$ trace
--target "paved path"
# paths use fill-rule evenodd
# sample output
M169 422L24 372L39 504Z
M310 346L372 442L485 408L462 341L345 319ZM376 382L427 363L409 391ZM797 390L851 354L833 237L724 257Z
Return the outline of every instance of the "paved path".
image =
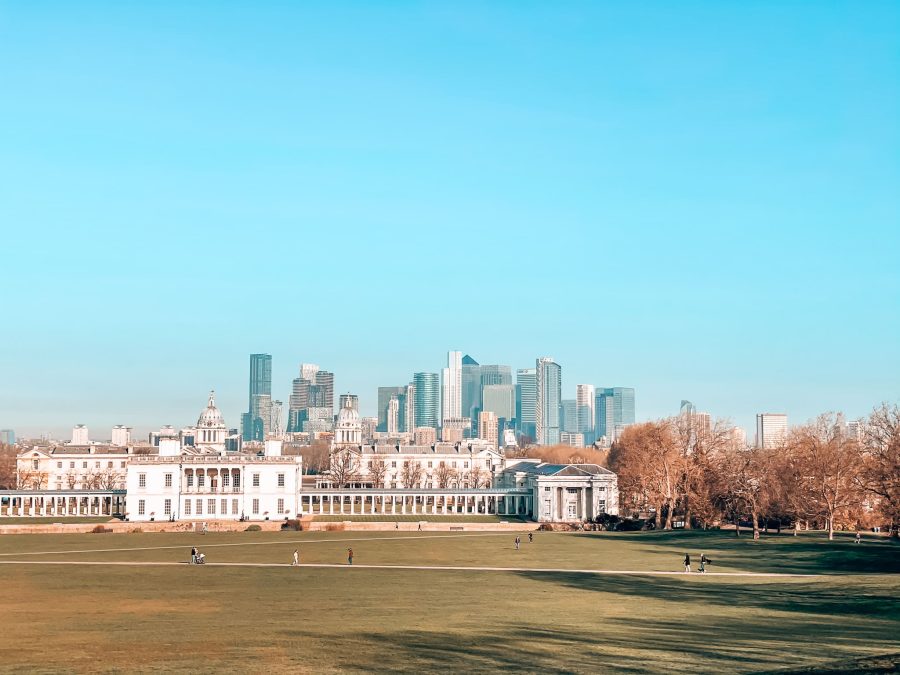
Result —
M557 574L588 574L593 575L630 576L727 577L793 578L808 578L838 575L777 573L729 572L686 573L678 571L604 570L590 569L466 566L435 565L431 566L407 565L393 565L302 563L296 567L306 568L365 569L393 570L448 571L515 572ZM117 566L198 567L185 562L91 561L64 561L0 560L0 565L71 565L94 566ZM284 568L289 569L295 567L288 563L211 563L204 563L204 567Z

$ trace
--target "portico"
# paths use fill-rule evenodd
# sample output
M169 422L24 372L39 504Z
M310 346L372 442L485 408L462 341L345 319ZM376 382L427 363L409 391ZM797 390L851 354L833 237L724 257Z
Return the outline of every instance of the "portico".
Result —
M126 490L0 490L0 517L67 517L112 516L125 513L126 504Z

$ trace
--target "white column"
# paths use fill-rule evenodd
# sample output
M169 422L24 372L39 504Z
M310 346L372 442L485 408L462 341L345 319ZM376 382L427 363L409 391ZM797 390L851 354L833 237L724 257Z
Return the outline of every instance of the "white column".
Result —
M583 486L580 490L581 504L581 520L585 521L588 519L586 495L587 491Z

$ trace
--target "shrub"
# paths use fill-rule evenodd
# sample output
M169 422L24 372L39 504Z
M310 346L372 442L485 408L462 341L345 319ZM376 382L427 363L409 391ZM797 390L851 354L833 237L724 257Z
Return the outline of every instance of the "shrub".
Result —
M102 525L97 525L90 531L93 533L111 533L113 530Z
M258 532L262 530L261 526L257 524L253 524L248 526L245 530L247 532Z
M295 519L288 520L286 519L281 526L281 531L289 530L298 531L302 531L302 526L299 520Z
M129 531L132 533L141 533L143 532L142 528L138 527L136 527Z

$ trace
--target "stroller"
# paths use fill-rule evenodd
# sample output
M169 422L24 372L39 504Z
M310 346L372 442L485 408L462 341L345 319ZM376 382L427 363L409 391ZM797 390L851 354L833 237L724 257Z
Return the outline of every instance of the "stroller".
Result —
M203 553L198 553L197 557L196 558L196 564L205 564L205 554Z

